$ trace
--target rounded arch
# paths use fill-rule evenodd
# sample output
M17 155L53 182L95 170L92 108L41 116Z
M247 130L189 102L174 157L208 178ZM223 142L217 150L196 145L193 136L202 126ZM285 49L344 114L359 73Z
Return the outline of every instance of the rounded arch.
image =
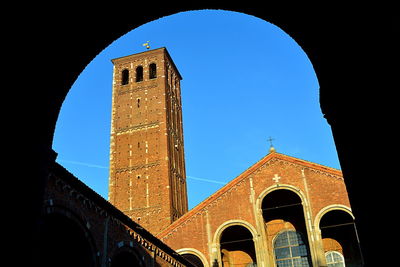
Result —
M348 213L352 218L354 220L355 218L350 207L340 204L334 204L327 206L322 209L315 215L314 224L315 229L319 229L320 222L323 216L329 212L331 211L338 210Z
M24 92L28 94L29 103L27 108L32 112L34 117L41 117L40 121L36 120L29 122L36 127L35 136L41 138L30 138L36 143L25 147L26 154L35 155L41 160L36 160L29 164L33 168L25 168L25 177L31 177L33 172L39 177L46 176L47 165L54 160L51 147L56 122L61 105L71 86L85 66L103 49L130 30L153 20L176 13L190 10L180 7L171 7L161 10L155 10L150 8L133 10L132 20L109 19L105 21L101 12L92 13L90 21L98 25L107 25L107 27L90 27L92 34L86 34L89 24L85 13L80 14L66 26L64 22L66 17L60 12L58 16L48 15L52 12L36 10L35 17L39 13L42 17L50 19L59 30L54 33L53 28L43 27L42 21L29 19L32 14L24 16L28 22L22 32L29 35L33 29L40 29L40 41L32 45L36 55L48 56L57 55L59 62L65 62L54 68L47 68L47 61L37 60L40 66L31 70L29 74L32 79L32 84L40 84L43 90L31 90L27 88ZM223 8L257 16L277 25L295 39L311 59L316 72L324 84L321 89L321 104L327 119L331 122L332 131L338 134L347 132L349 127L357 132L356 126L347 123L350 116L341 116L347 112L354 115L354 110L366 110L366 105L362 103L355 109L354 106L356 93L350 97L342 97L349 87L344 86L333 86L341 81L333 70L345 67L342 73L351 73L358 67L367 68L358 61L361 57L349 54L354 51L346 46L337 46L336 42L323 42L318 32L321 26L327 26L326 34L330 31L335 12L327 12L310 10L305 17L302 12L300 18L278 9L266 11L260 4L260 8ZM31 226L32 239L37 235L35 226L39 218L42 205L43 190L42 179L24 179L30 194L22 194L25 203L29 206L28 210L32 210L33 215L23 219ZM376 45L378 41L368 42L361 42L369 34L351 34L349 26L362 21L372 26L364 13L356 12L352 8L345 12L343 19L335 22L335 28L343 31L343 35L351 39L347 43L355 45L363 43L363 52ZM366 147L350 135L342 134L340 141L335 142L338 150L345 151L339 155L342 162L351 162L364 152ZM351 199L360 203L372 203L368 194L359 194L353 190L349 194ZM360 188L355 185L366 185L362 175L355 172L356 177L351 180L352 188ZM365 204L353 208L356 214L367 216L370 205ZM57 40L67 48L61 54L59 46L42 45ZM344 111L339 113L335 112L335 100L342 104ZM368 234L368 229L364 226L362 239L374 241ZM358 79L353 79L348 75L343 75L353 83L368 85ZM43 69L46 69L49 82L41 83ZM319 27L314 27L309 21L318 21ZM381 21L373 20L374 24L387 26ZM65 33L68 29L75 32L74 36ZM342 164L351 170L355 167L350 164ZM369 246L374 247L375 242L363 242ZM118 19L119 14L106 13ZM345 153L349 148L358 152L350 153ZM348 58L352 64L342 65ZM356 20L352 19L356 13L361 17ZM27 124L21 124L15 127L26 128ZM368 189L373 189L372 183L368 183ZM191 9L201 9L205 7L195 7ZM60 76L59 73L66 73L66 76ZM372 218L375 223L380 219ZM361 150L354 150L355 145ZM367 30L357 29L363 33ZM322 106L322 98L326 100ZM30 101L33 97L37 101ZM369 26L364 28L370 30Z
M316 245L314 239L313 223L311 217L311 212L307 197L301 189L295 186L287 184L277 184L267 188L260 193L257 199L256 204L258 216L264 225L262 233L265 241L269 246L273 247L273 240L280 228L294 229L295 230L303 235L306 246L309 252L310 259L313 264L316 264ZM273 225L277 227L268 227Z
M39 258L41 266L89 266L97 266L98 262L96 255L96 251L97 251L93 237L89 229L90 225L88 222L84 223L84 219L77 216L70 210L60 207L53 207L55 206L47 208L42 220L40 227Z
M298 195L300 198L303 205L304 207L305 203L308 207L306 200L306 197L304 193L303 193L301 189L295 186L287 184L280 184L278 185L274 185L267 188L261 192L257 198L256 202L256 206L258 210L261 210L262 203L265 197L272 192L276 191L277 190L288 190Z
M176 252L181 255L183 255L187 254L196 256L201 262L202 263L204 267L209 267L209 265L207 259L204 255L203 253L196 249L192 248L183 248L176 250ZM189 260L190 262L190 259Z
M216 230L214 234L213 241L214 244L219 244L220 239L223 232L223 231L229 227L234 226L240 226L244 227L248 230L249 230L253 237L254 239L257 235L257 232L254 226L248 222L243 220L229 220L220 225Z
M256 235L252 233L250 229L242 224L235 224L227 224L222 230L217 244L219 248L217 258L219 262L223 266L230 265L238 265L242 266L253 265L259 262L257 258L258 256L256 242Z
M344 257L345 264L349 266L355 265L353 266L363 265L363 256L361 252L356 225L355 224L354 217L349 207L341 205L331 205L320 211L316 220L316 228L321 239L324 252L335 251L341 253Z

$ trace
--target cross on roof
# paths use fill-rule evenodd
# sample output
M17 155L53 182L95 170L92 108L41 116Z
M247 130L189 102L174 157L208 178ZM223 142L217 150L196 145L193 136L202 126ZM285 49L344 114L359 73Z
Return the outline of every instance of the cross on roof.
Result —
M270 142L271 148L273 146L272 141L274 140L276 139L274 139L270 137L266 140Z
M148 50L150 48L150 44L149 46L150 41L148 41L142 45L145 46Z

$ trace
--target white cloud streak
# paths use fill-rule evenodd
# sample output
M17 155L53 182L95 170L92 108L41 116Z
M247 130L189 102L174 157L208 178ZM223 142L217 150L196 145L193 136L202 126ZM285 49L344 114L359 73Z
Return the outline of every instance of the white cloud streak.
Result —
M215 180L202 178L190 176L187 176L187 178L194 180L206 182L211 183L224 185L227 183L219 181Z
M63 163L67 163L71 164L80 165L82 166L94 168L107 169L110 167L106 166L105 166L94 164L82 162L67 160L59 159L56 161Z
M110 167L106 166L105 166L94 164L83 162L69 160L59 159L57 161L61 163L65 163L78 165L92 168L107 169ZM227 182L222 182L217 180L201 178L192 176L187 176L188 179L210 183L217 184L225 185L226 183Z

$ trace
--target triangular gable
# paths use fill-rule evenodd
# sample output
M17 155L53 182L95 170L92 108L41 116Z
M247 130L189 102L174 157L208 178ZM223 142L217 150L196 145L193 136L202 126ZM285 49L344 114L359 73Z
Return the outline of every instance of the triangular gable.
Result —
M241 181L256 171L262 166L266 163L273 159L277 159L287 161L293 164L299 165L304 167L313 169L318 171L327 173L331 175L336 176L342 177L342 173L340 170L329 167L319 164L300 159L286 155L274 152L268 154L260 160L247 169L238 176L229 182L217 191L196 206L181 217L175 221L165 229L158 234L157 235L158 238L161 238L183 223L191 217L206 207Z

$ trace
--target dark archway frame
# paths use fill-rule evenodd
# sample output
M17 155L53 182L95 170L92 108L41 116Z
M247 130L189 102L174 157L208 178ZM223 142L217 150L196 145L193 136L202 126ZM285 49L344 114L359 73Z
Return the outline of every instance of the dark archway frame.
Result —
M56 122L63 100L76 79L90 61L113 41L136 27L161 17L184 11L212 8L241 12L256 16L276 25L288 34L301 46L312 62L320 85L320 101L322 112L331 127L359 232L361 245L366 263L371 263L379 248L375 241L378 235L376 229L383 222L369 216L369 210L379 206L381 211L391 194L382 193L377 197L376 183L371 177L378 177L380 169L375 165L364 166L371 159L371 148L367 145L384 128L379 115L386 112L376 107L382 102L379 98L391 85L387 61L394 50L394 24L388 11L378 18L379 8L375 5L366 11L364 7L350 5L324 8L318 6L293 8L291 13L286 5L274 7L261 3L256 8L235 8L231 6L204 6L156 8L150 6L129 8L92 6L88 9L72 5L65 5L62 10L36 6L27 12L21 9L13 19L18 19L17 33L6 38L22 46L13 54L12 63L25 66L23 75L18 71L18 80L10 90L16 93L15 103L9 110L13 123L7 124L14 141L8 157L17 167L23 164L25 168L19 168L18 177L25 182L19 200L26 205L23 221L26 229L24 237L34 244L37 237L45 178L48 174L49 164L55 160L56 154L52 149L52 140ZM24 156L21 160L21 150Z
M64 232L69 231L68 233L73 235L80 240L81 244L75 244L75 246L81 246L81 248L87 249L87 260L89 260L92 266L98 266L99 260L95 253L99 250L96 246L95 241L91 232L87 226L87 222L85 222L85 218L64 206L62 205L60 206L56 204L55 205L45 206L43 210L43 220L39 228L40 235L39 233L40 238L44 238L44 232L48 231L47 227L56 227L60 233ZM51 246L55 247L59 247L61 244L57 242L61 242L66 241L58 237L56 233L53 233L56 241L55 243L51 243ZM34 245L40 250L46 248L46 244L42 243L46 241L40 240L39 244ZM49 225L49 222L45 223L47 221L52 219L50 218L54 218L58 223ZM43 250L38 254L45 256L47 251ZM69 226L69 230L64 228L65 224ZM64 266L63 262L58 263L62 266ZM71 256L67 252L65 256ZM67 249L70 247L66 247L63 249ZM63 261L63 258L58 260ZM62 244L63 245L69 245L67 244Z

